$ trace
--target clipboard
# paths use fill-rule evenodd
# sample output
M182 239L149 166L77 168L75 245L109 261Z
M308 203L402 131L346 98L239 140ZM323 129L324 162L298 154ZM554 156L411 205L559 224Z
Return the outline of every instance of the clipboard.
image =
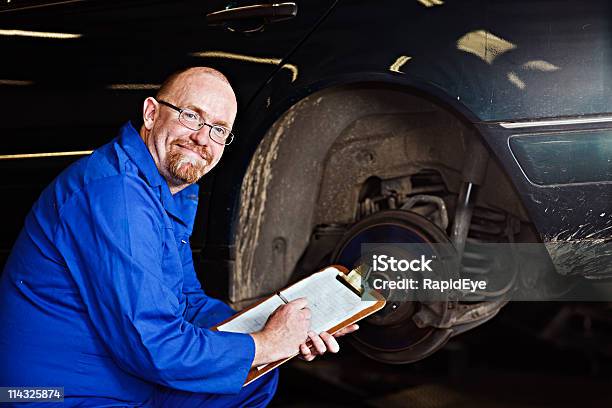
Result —
M303 287L307 288L311 283L316 284L317 279L330 279L320 274L326 273L331 276L330 268L337 272L336 279L342 285L335 285L333 289L345 287L350 292L350 296L358 296L360 300L362 296L361 277L362 273L359 267L349 272L345 267L337 265L333 265L317 272L279 291L275 294L259 301L226 320L211 328L211 330L224 331L223 326L234 321L247 313L251 315L258 313L256 308L260 308L267 302L273 305L276 300L272 300L279 296L281 300L279 306L285 303L286 299L279 293L290 293L294 289L298 287ZM372 314L381 309L385 306L386 302L383 296L379 293L372 290L367 295L368 300L364 300L369 305L363 305L357 313L348 315L339 322L330 323L331 327L325 327L319 332L326 331L332 335L344 328ZM291 359L299 354L297 350L293 356L257 367L252 367L249 372L243 385L245 386ZM262 310L263 315L259 316L260 320L254 324L263 325L269 314L265 315L270 309L270 305L266 305L266 310ZM346 291L342 296L349 296Z

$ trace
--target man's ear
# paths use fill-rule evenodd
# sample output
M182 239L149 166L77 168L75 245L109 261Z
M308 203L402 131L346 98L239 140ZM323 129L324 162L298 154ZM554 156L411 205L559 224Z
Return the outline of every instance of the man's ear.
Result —
M151 130L158 113L159 105L157 101L153 97L149 97L144 100L143 106L143 125L147 130Z

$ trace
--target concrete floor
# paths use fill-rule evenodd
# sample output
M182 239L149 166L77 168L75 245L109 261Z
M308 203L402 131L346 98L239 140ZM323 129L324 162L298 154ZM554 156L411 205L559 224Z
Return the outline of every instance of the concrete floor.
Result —
M443 349L426 359L410 365L387 365L378 363L361 355L343 340L340 354L327 356L308 363L295 359L282 368L279 390L271 406L286 408L319 407L418 408L515 408L532 407L579 408L612 407L612 356L601 355L594 347L573 348L544 341L534 336L528 325L515 319L541 307L536 305L517 305L503 311L500 316L483 326L454 339Z

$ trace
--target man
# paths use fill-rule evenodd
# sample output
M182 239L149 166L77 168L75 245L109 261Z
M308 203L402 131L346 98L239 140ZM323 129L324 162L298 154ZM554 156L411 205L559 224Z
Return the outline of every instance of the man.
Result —
M278 384L276 371L242 388L249 368L299 353L308 361L328 350L337 353L339 346L331 335L308 332L310 313L305 299L299 299L277 309L261 332L248 334L218 332L207 329L234 314L224 303L205 295L195 275L189 242L197 205L197 181L217 164L232 136L231 131L238 106L232 88L221 72L200 66L173 74L161 87L156 97L143 101L143 125L138 133L128 122L117 138L68 168L44 190L27 217L4 270L0 287L0 386L64 386L66 404L96 406L152 405L156 406L266 406ZM304 344L309 337L313 345L312 351ZM341 334L357 329L353 325Z

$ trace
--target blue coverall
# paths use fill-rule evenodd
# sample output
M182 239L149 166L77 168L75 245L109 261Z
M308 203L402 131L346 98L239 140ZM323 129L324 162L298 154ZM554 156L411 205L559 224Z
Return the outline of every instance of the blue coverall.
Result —
M128 123L121 128L119 136L69 167L46 188L29 213L4 269L0 285L0 386L64 386L65 406L265 406L273 396L277 383L277 371L265 376L245 388L241 387L254 359L254 342L250 335L207 330L234 313L226 304L205 295L195 275L189 241L197 208L198 188L195 184L173 195L137 131Z

